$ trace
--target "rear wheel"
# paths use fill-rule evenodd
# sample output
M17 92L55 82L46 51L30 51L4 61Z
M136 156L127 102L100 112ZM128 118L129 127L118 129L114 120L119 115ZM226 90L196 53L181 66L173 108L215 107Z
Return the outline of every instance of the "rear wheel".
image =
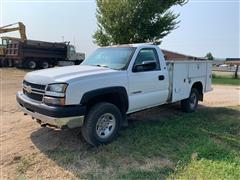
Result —
M199 95L199 93L197 89L193 88L191 89L193 90L191 90L189 98L185 99L181 101L181 107L184 112L194 112L196 109L198 105Z
M30 69L36 69L37 67L37 62L33 60L29 60L27 64L27 67Z
M102 144L106 144L113 141L117 136L120 128L120 126L122 119L122 115L119 109L114 105L110 103L102 102L104 103L99 103L92 107L88 113L85 119L84 123L82 127L82 134L85 140L90 144L94 146L96 146Z
M46 69L50 67L50 65L48 61L43 61L41 64L41 68Z

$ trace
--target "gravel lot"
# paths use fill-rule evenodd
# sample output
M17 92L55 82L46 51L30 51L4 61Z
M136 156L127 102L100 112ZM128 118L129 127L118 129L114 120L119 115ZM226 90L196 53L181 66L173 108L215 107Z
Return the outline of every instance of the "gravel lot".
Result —
M13 175L17 160L21 157L26 155L40 153L47 150L55 149L60 144L65 143L73 148L83 144L82 140L79 140L79 129L58 131L45 128L40 128L38 124L32 121L31 117L23 115L16 106L15 95L18 90L21 90L21 82L26 72L22 70L2 68L0 71L0 117L1 125L0 123L1 131L0 136L1 146L0 151L1 157L0 164L1 174L4 179L14 177ZM203 103L201 103L201 108L209 107L235 106L240 105L240 87L234 86L228 86L217 85L213 86L214 90L206 95ZM145 119L155 119L161 117L167 117L173 113L178 113L179 107L178 105L169 105L171 106L156 107L136 114L130 117L130 119L140 120ZM63 170L59 169L56 172Z

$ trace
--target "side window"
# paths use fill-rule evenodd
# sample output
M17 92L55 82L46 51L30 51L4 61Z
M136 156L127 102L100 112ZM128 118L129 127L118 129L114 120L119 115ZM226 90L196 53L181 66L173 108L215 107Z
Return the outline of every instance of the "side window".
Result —
M155 70L160 70L160 65L157 53L155 49L153 48L143 48L145 49L141 49L138 54L134 64L134 66L143 64L143 62L152 61L152 62L156 62L156 66L157 65Z
M2 40L2 45L6 45L5 46L7 45L7 40L5 39Z
M74 52L73 53L75 52L75 48L72 46L70 46L70 52Z

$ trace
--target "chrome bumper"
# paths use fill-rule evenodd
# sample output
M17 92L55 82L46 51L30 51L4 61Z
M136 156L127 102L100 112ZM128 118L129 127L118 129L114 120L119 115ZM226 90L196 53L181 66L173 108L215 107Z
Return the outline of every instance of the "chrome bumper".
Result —
M65 126L66 126L69 128L74 128L82 126L84 121L84 115L79 116L63 117L52 117L38 113L39 112L33 112L29 110L18 102L17 103L18 107L25 113L28 115L32 116L32 118L36 120L39 123L44 126L52 126L56 127L61 128ZM17 96L21 97L21 99L23 95L25 97L24 100L29 102L31 100L21 93L18 93ZM33 103L36 107L36 103L34 102L30 102Z

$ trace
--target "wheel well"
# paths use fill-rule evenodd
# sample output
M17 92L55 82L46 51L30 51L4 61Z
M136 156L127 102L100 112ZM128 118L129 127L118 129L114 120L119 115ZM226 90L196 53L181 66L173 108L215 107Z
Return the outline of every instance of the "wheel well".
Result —
M91 91L84 94L81 100L80 104L86 105L87 106L87 110L89 109L95 104L99 102L106 102L111 103L115 105L119 108L122 113L126 113L128 109L128 98L127 93L124 87L111 87L107 88L104 88Z
M94 105L97 103L102 102L106 102L111 103L118 107L122 113L126 113L128 107L127 106L124 99L121 95L119 97L119 94L111 93L107 93L109 94L103 94L95 97L88 100L86 104L87 106L87 110L88 110Z
M199 100L203 101L203 86L201 82L199 81L200 82L195 82L192 87L193 88L197 89L199 94Z

